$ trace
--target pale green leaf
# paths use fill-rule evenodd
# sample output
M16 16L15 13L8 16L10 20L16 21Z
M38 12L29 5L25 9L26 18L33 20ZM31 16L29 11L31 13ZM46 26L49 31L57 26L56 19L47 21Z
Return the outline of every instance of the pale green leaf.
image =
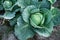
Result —
M40 8L45 8L50 9L51 7L51 3L50 2L46 0L42 0L40 3Z
M13 26L17 23L17 20L20 15L21 17L21 14L20 13L16 13L15 17L13 19L9 20L10 25Z
M37 5L35 4L39 1L37 0L17 0L18 6L21 6L19 7L24 8L30 5Z
M3 10L3 6L1 4L0 6L0 10Z
M51 4L53 4L58 0L47 0L51 2Z
M41 26L36 25L30 18L30 24L35 28L45 28L43 27L40 25Z
M19 40L27 40L29 38L33 37L35 33L34 32L29 25L24 22L20 16L17 21L17 26L15 26L15 34Z
M44 27L46 28L42 28L34 29L35 33L36 31L38 35L39 34L41 36L45 37L49 37L50 36L52 31L53 31L53 22L50 22L50 23L45 26Z
M29 18L31 14L31 10L35 9L36 7L33 5L29 6L27 6L24 10L22 14L23 20L27 23L29 23Z
M15 12L12 12L6 11L3 16L5 19L11 19L15 17Z
M53 21L55 25L60 25L60 9L55 8L53 9L52 10L54 16L53 17Z
M45 8L42 8L41 11L45 17L45 22L43 23L47 24L51 21L53 16L51 11Z

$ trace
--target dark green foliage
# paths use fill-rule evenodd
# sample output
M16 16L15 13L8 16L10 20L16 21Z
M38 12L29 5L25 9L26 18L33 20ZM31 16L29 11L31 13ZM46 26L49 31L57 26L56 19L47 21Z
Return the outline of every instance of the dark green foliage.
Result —
M10 26L12 26L13 27L14 25L14 32L16 37L20 40L26 40L31 37L33 37L36 33L40 35L40 36L49 37L53 30L54 23L56 25L60 24L60 17L59 19L60 15L60 11L59 10L52 7L52 4L56 2L53 0L54 1L50 0L5 0L3 1L1 0L0 3L1 1L0 6L1 4L0 9L1 10L3 10L4 8L5 12L3 16L0 16L5 19L8 19ZM9 3L8 5L6 1L10 2ZM5 1L6 3L4 3ZM1 8L2 6L2 9Z

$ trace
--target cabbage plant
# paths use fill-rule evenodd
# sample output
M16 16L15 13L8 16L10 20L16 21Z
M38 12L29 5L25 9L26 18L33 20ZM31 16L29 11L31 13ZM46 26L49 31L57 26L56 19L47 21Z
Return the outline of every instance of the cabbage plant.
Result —
M3 4L4 9L6 10L10 10L11 11L16 4L16 1L18 0L4 0L2 6Z
M41 36L47 37L50 36L51 33L53 29L54 24L53 23L52 18L52 14L48 9L44 8L40 9L35 7L34 5L29 5L31 6L27 6L24 10L21 15L17 20L17 26L15 28L15 33L17 37L22 40L22 39L26 40L24 39L28 40L26 39L34 36L32 35L35 35L37 33ZM27 32L27 35L24 34L26 34ZM25 37L22 36L24 35ZM21 33L18 33L19 32ZM23 33L23 34L22 35L22 33ZM20 37L21 38L19 38L19 37Z
M60 24L60 20L59 22L60 18L59 20L60 14L59 16L60 12L59 9L52 7L52 4L56 2L57 1L47 0L4 0L2 4L3 6L3 8L5 11L4 15L2 16L1 17L8 20L10 25L10 26L14 27L14 33L16 37L20 40L28 40L28 38L30 38L34 36L36 34L37 34L44 37L49 37L51 34L53 30L53 28L57 23L57 25ZM58 23L57 21L58 19Z
M11 8L12 4L12 2L10 1L5 1L3 4L4 8L8 8L6 9Z

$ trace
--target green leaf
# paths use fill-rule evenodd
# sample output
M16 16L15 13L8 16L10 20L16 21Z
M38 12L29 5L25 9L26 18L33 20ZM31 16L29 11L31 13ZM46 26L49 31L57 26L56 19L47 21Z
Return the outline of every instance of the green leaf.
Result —
M50 9L51 7L51 3L50 2L46 0L42 0L40 3L40 8L45 8Z
M17 2L19 7L20 6L22 8L24 8L30 5L36 4L38 1L39 0L18 0Z
M37 8L38 9L35 9L31 10L31 13L36 13L41 11Z
M51 9L52 14L55 16L57 13L58 9L53 7Z
M26 40L31 37L33 37L35 33L34 32L29 25L24 22L23 21L21 17L19 17L17 21L17 26L15 28L15 34L19 40Z
M12 2L10 1L4 1L3 6L3 7L7 9L10 8L11 8L12 4Z
M9 7L8 4L7 5L8 2L5 4L4 2L3 6L5 10L9 10L12 11L13 7L14 7L18 4L16 2L15 4L9 3ZM6 0L8 1L10 0Z
M3 0L0 0L0 10L3 10L3 5L2 7Z
M13 12L17 12L20 11L21 8L17 5L15 5L12 10Z
M35 28L44 28L44 27L36 25L30 18L30 24Z
M52 16L53 16L51 11L45 8L42 8L41 11L45 17L45 22L43 23L47 24L52 20Z
M60 25L60 9L55 8L55 11L54 9L52 10L54 15L53 20L54 24L56 25Z
M0 0L0 6L2 4L4 0Z
M15 4L17 0L9 0L12 1L13 4Z
M43 15L40 13L36 13L31 15L31 20L37 25L39 25L41 22L43 18Z
M53 4L58 0L47 0L51 2L51 4Z
M27 6L24 10L22 14L23 20L27 23L29 23L29 19L31 12L31 10L35 9L36 7L33 5L29 6Z
M3 6L1 4L0 6L0 10L3 10Z
M13 26L17 23L17 20L19 16L22 16L20 15L22 14L18 13L14 15L16 16L12 19L10 20L9 21L10 25Z
M6 11L3 16L5 19L11 19L15 17L15 12L12 12Z
M49 37L50 36L52 31L53 31L53 22L51 22L45 26L44 27L46 28L42 28L34 29L35 32L37 32L37 34L41 35L39 36Z
M47 24L46 23L45 28L51 33L53 30L54 24L52 20Z

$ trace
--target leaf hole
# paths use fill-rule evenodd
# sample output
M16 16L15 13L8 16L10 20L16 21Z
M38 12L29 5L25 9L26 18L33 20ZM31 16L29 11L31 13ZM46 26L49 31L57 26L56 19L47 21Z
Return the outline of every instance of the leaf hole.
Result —
M5 10L0 10L0 15L3 15L5 12Z
M37 1L41 1L43 0L39 0Z

